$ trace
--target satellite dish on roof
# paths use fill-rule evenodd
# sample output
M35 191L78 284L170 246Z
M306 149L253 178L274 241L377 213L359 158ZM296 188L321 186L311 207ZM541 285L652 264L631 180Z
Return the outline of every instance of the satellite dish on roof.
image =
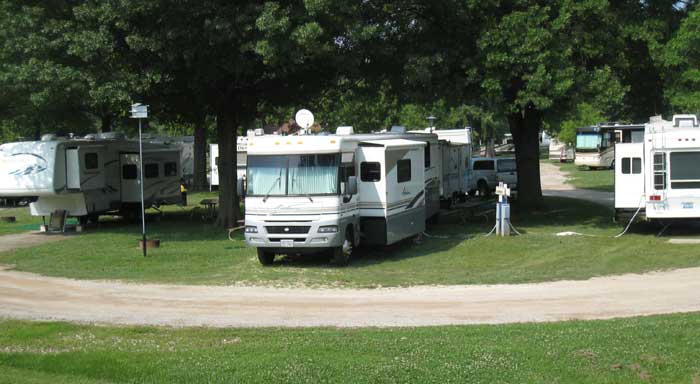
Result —
M307 129L311 127L313 125L314 121L314 117L313 115L309 110L305 109L301 109L296 113L295 117L296 123L302 128Z

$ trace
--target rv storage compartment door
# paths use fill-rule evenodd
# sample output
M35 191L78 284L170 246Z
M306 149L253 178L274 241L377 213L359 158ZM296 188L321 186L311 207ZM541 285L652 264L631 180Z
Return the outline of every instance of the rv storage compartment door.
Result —
M615 145L615 209L635 209L644 204L644 182L643 143L625 143Z
M66 181L67 189L79 190L81 185L80 182L80 164L78 151L77 147L73 149L66 149Z

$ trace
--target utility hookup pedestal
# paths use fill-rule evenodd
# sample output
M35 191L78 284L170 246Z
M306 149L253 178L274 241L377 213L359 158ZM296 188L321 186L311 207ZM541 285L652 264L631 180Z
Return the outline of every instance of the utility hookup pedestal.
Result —
M510 195L510 188L501 181L496 189L496 193L498 196L498 201L496 211L496 234L502 236L510 236L511 232L510 215L510 205L508 202L508 198Z

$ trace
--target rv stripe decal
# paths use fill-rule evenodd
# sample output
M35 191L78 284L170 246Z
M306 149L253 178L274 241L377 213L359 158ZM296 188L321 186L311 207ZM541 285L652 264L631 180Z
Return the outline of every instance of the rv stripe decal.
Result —
M421 192L417 194L407 207L406 209L409 209L413 207L420 198L424 195L424 191L419 191Z

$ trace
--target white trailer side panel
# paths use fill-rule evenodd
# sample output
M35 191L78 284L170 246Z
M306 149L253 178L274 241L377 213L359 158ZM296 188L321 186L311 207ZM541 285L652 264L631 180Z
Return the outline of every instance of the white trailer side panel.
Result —
M644 143L626 143L622 144L616 144L615 151L615 209L636 209L641 206L643 207L645 199L644 184L645 180L644 173L645 166L644 161Z

